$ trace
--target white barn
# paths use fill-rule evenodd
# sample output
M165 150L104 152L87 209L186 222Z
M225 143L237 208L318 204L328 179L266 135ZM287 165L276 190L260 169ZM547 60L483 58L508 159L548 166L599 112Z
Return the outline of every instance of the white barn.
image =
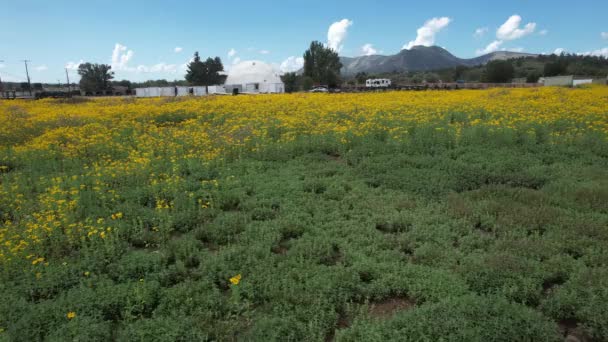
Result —
M272 66L260 61L245 61L233 66L228 73L224 88L227 93L285 93L285 87L279 75Z

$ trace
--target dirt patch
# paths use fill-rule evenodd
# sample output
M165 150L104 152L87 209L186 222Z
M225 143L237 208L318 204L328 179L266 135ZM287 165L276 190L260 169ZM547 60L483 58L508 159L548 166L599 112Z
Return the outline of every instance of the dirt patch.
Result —
M285 255L288 251L291 246L293 240L295 240L302 236L303 232L297 229L288 230L283 232L280 239L278 243L274 244L271 248L271 252L278 255Z
M384 319L389 318L399 311L403 311L411 309L415 306L415 302L409 298L403 297L393 297L378 302L374 302L370 303L370 307L369 312L370 316L375 318Z
M568 319L559 320L558 324L560 331L565 339L564 341L569 342L585 342L592 341L592 339L579 325L578 321L573 318Z
M274 254L281 255L286 255L288 250L287 241L282 240L279 244L274 246L271 248L271 252Z
M320 260L320 264L328 266L334 266L343 260L343 255L338 245L332 243L332 247L330 252L326 255L322 256Z
M345 329L351 326L352 324L352 318L347 314L343 311L339 311L338 313L338 317L334 328L333 328L326 334L325 339L326 342L334 341L335 339L335 335L336 331L341 329Z
M327 157L329 161L334 162L340 164L347 165L347 163L346 161L341 155L337 154L327 154Z
M548 295L553 291L555 287L559 286L565 283L566 279L562 277L553 277L551 278L547 279L543 282L542 286L543 288L543 293L544 295Z

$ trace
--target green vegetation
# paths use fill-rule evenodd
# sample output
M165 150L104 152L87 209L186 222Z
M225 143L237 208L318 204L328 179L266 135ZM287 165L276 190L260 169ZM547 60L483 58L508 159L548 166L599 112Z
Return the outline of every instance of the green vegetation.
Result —
M186 81L191 85L200 86L209 86L223 83L225 76L220 75L220 72L224 71L224 68L220 58L218 57L213 58L209 57L203 62L200 57L198 52L195 52L194 57L187 67L187 72L185 76Z
M423 82L434 83L438 80L445 82L455 82L460 80L468 82L494 82L499 83L510 82L512 78L524 78L529 83L536 83L541 76L573 75L603 78L608 77L608 59L603 57L574 55L568 54L552 55L541 55L537 57L528 57L512 59L505 61L494 61L482 66L470 67L461 66L454 68L425 72L394 73L375 75L369 75L370 78L390 78L396 84L413 84Z
M339 85L341 81L340 76L340 70L342 67L338 53L330 48L325 47L323 43L316 41L312 41L308 50L306 50L303 56L304 62L304 70L303 74L304 78L309 78L313 83L325 85L331 87L335 87Z
M78 73L81 77L80 84L80 89L86 93L92 94L94 95L100 92L111 90L111 81L114 77L114 74L111 70L111 66L104 64L83 63L78 66Z
M125 218L116 233L78 250L53 250L48 266L32 265L31 259L2 269L0 287L0 340L21 341L205 341L328 341L401 341L405 340L504 341L560 341L571 331L598 340L608 340L608 249L608 141L592 132L566 139L548 136L543 125L525 131L466 126L458 139L453 130L420 125L411 127L405 141L393 141L381 130L367 137L355 138L346 145L333 136L302 136L290 143L275 144L252 153L236 152L208 164L194 159L154 159L148 167L107 180L121 200L113 203L113 197L83 197L88 216L108 217L107 208L118 208ZM7 181L17 172L37 179L41 175L67 178L80 172L89 159L57 160L50 154L32 154L29 161L20 160L0 174L0 181ZM167 181L176 173L187 180L174 187L170 182L150 182L152 172ZM170 214L153 201L160 196L176 203ZM127 130L118 138L117 144L130 144ZM207 209L189 206L191 195ZM241 281L231 285L230 278L241 273ZM172 123L170 116L158 125Z

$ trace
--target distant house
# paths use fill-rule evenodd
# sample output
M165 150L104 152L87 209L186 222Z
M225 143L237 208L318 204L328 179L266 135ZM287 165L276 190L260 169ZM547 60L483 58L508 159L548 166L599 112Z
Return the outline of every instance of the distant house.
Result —
M562 76L546 77L542 78L544 86L573 86L574 76L570 75L571 76Z

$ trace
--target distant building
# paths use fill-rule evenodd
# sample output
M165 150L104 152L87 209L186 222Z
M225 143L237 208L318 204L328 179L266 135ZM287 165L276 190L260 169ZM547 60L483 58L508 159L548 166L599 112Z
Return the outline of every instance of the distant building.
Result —
M570 75L572 76L561 76L547 77L541 78L543 81L544 86L573 86L574 76Z
M591 84L593 83L593 79L589 78L587 79L574 79L573 82L573 86L578 86L587 84Z
M187 96L205 96L209 94L226 94L226 89L222 86L175 86L171 87L158 87L136 88L134 93L136 97L171 97L180 96L178 97Z
M548 86L579 86L589 84L595 84L604 85L608 84L608 78L601 78L586 76L557 76L553 77L541 77L538 82Z
M263 62L257 61L245 61L233 66L228 73L224 87L227 93L285 93L285 87L278 73L269 65Z
M366 82L366 87L369 88L386 88L390 87L392 83L390 79L367 79Z

